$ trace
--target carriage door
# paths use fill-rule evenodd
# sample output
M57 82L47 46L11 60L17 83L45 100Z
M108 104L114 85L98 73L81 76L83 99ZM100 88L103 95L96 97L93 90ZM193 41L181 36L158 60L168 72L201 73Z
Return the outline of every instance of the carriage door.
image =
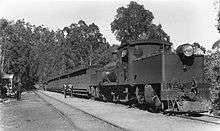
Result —
M124 82L128 82L128 74L129 76L128 71L128 64L129 60L128 49L123 49L121 56L122 57L121 61L122 59L122 77L123 75L122 80Z

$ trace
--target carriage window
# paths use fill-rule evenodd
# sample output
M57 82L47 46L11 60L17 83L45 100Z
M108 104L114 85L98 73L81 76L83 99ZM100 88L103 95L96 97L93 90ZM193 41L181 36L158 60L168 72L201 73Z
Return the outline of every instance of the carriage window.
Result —
M122 51L122 57L125 57L127 54L127 50L126 49Z

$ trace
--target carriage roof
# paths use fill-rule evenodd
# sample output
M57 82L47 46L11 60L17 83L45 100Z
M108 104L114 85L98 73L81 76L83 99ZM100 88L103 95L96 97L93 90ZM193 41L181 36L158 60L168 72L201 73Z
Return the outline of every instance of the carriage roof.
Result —
M88 69L88 67L78 66L76 67L73 68L75 69L70 69L63 72L64 73L57 74L48 78L47 81L51 81L52 80L57 79L63 76L66 76L79 71L86 70Z
M120 49L125 47L128 46L143 45L166 45L170 46L173 44L170 42L163 41L153 40L134 40L136 41L131 41L122 45L118 47L118 50L120 50Z

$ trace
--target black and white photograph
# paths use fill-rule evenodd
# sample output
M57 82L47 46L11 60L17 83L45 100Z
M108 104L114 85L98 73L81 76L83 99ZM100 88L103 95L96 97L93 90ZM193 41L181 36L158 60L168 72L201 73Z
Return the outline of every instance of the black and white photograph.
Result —
M220 131L220 0L0 0L0 131Z

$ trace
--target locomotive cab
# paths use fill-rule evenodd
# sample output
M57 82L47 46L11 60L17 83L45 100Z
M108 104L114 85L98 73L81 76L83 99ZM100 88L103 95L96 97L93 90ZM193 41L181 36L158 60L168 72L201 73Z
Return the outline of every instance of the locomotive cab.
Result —
M171 43L167 43L163 42L163 43L155 41L151 41L141 40L140 41L130 42L129 44L125 44L122 46L118 48L118 56L121 56L119 62L120 60L119 69L119 83L128 83L132 84L147 83L152 83L152 78L154 82L155 83L159 83L159 82L161 78L161 73L158 69L161 71L161 56L158 55L160 55L164 52L165 53L172 53L171 50Z
M187 44L182 45L178 47L176 53L171 51L171 47L172 43L167 42L149 41L138 41L132 42L126 45L119 47L119 53L121 56L120 62L119 79L119 84L127 84L138 89L139 93L143 92L144 96L137 96L137 92L136 95L138 99L144 97L146 103L153 103L159 105L161 105L157 103L171 101L171 105L178 105L176 104L172 104L176 101L181 101L184 97L184 102L189 101L185 106L181 106L182 111L187 111L189 110L194 111L201 111L208 110L208 106L207 103L202 105L198 103L197 108L189 109L194 104L195 106L195 99L208 99L208 95L209 85L205 82L204 77L204 55L195 55L191 45ZM199 91L193 91L195 87ZM153 100L156 96L157 100ZM167 108L168 108L169 104L166 104ZM156 103L156 101L161 101Z
M123 46L119 47L119 55L121 55L121 59L122 63L125 62L131 62L135 60L139 60L144 58L156 55L161 54L163 51L167 53L171 53L171 43L162 42L152 41L145 41L141 40L143 41L137 41L129 43L131 44L126 44Z

